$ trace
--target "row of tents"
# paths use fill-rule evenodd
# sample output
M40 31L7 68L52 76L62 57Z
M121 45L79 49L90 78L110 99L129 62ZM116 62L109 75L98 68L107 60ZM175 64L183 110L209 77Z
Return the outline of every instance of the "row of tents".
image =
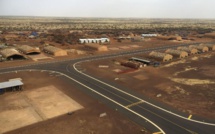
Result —
M183 58L188 57L190 55L199 54L197 53L202 53L210 51L214 51L215 49L215 45L213 44L201 44L197 45L193 45L181 47L179 47L176 49L168 49L164 52L151 51L153 52L149 53L148 58L153 59L157 61L163 61L163 62L172 60L174 58L172 57ZM154 64L154 66L158 64L157 63L161 64L158 62L154 62L152 63L150 60L146 59L145 59L133 57L128 60L130 61L126 61L120 63L122 64L120 65L132 68L137 69L141 67L141 64L148 65Z
M168 49L164 52L151 51L153 52L149 53L148 58L153 59L157 61L163 61L163 62L172 60L174 58L172 57L183 58L188 57L190 55L207 52L208 51L214 51L215 49L215 45L211 44L201 44L197 45L192 45L185 47L179 47L176 49ZM133 57L128 60L130 61L125 61L121 62L122 67L123 66L126 66L132 68L137 69L141 67L141 64L151 65L152 63L154 66L158 64L160 62L153 62L153 64L150 60L146 59L145 59Z
M23 46L18 46L15 48L7 48L7 47L3 49L0 50L1 60L7 60L11 59L9 60L18 59L23 59L27 58L23 55L35 54L39 54L41 52L39 48L35 48L27 45L21 45Z
M110 39L108 38L96 38L94 39L79 39L79 43L81 44L90 43L103 43L110 42Z
M184 58L189 56L190 55L201 53L208 52L209 50L214 51L215 49L215 45L213 44L200 44L198 45L191 45L187 47L179 47L176 49L168 49L164 52L166 53L156 52L154 52L154 51L149 54L150 57L161 60L162 61L168 61L173 59L173 56L180 58Z
M26 45L20 45L22 46L18 46L14 48L8 48L0 49L0 61L8 60L19 59L25 59L28 58L24 55L40 54L41 52L41 50L37 47L33 47ZM65 56L67 55L67 51L53 46L45 46L43 49L44 52L50 54L54 56Z

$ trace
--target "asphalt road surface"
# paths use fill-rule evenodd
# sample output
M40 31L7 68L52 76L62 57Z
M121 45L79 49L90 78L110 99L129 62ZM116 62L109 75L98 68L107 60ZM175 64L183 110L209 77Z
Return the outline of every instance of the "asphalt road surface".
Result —
M141 53L149 52L155 50L164 50L168 48L172 48L180 46L187 46L185 45L173 45L171 46L165 46L161 47L138 50L129 51L110 54L100 55L74 59L68 60L45 62L47 63L39 63L7 68L1 68L0 73L4 73L16 71L29 70L35 71L36 70L51 71L54 73L59 73L65 77L63 78L69 79L73 82L78 85L79 89L95 98L109 106L125 115L133 121L148 129L154 133L167 134L215 134L215 120L206 120L198 118L194 118L188 119L188 115L185 114L170 108L145 96L137 94L131 90L116 84L117 83L108 82L104 80L100 80L94 77L84 73L83 70L78 69L78 64L83 62L101 59L110 58Z

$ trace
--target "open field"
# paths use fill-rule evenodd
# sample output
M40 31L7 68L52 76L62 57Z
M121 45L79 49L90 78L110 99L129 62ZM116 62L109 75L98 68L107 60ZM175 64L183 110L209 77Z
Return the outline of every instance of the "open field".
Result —
M70 98L61 92L53 86L49 86L47 87L43 87L38 89L34 89L30 91L26 91L16 94L9 94L1 98L5 101L1 101L1 106L4 106L0 114L1 133L2 133L30 125L38 122L56 117L65 114L69 112L73 112L82 108L82 106L81 106Z
M179 44L188 43L190 44L198 42L213 42L215 37L213 31L214 20L199 20L167 19L131 19L95 18L56 18L34 17L5 17L0 20L0 51L6 49L17 49L20 53L19 47L25 45L41 50L41 54L35 55L37 54L32 55L26 54L22 52L21 53L27 60L35 60L33 61L52 59L57 57L44 50L45 46L53 46L63 50L69 55L65 57L71 58L91 55L104 53L90 48L85 44L80 43L79 39L100 38L108 38L111 42L102 43L99 45L106 47L108 51L105 53L117 51L123 51L130 50L153 47L171 44ZM3 61L7 62L10 60L16 60L16 57L6 57L0 52L0 62ZM154 34L159 35L156 37L142 37L141 34Z
M8 134L30 134L39 133L44 134L48 132L55 134L63 133L67 134L74 133L78 134L89 133L101 133L105 131L107 134L118 133L142 133L143 128L135 124L124 117L117 112L112 110L104 105L79 91L73 83L68 83L68 80L63 79L57 74L48 73L42 72L17 72L19 73L5 74L0 76L0 81L5 81L11 78L19 77L23 79L24 84L24 91L18 92L9 92L4 94L0 96L0 120L1 128L0 126L1 133L5 132ZM106 117L99 117L101 113L106 113ZM66 114L71 111L75 111L70 115Z
M95 91L106 89L104 85L95 84L93 79L77 76L78 72L70 67L78 61L82 61L85 59L98 58L97 56L106 57L104 54L110 55L119 53L119 57L92 61L90 60L77 65L77 69L81 71L108 83L116 84L130 90L136 96L141 95L158 106L166 106L163 108L182 115L190 115L190 118L203 117L199 119L215 119L215 74L214 70L215 66L215 52L211 51L204 53L198 50L200 54L190 55L187 58L179 59L175 57L171 61L165 62L150 58L148 49L153 48L158 51L165 52L164 47L182 44L191 45L215 44L215 20L181 19L141 19L135 18L131 19L97 18L57 18L35 17L0 17L0 68L6 68L15 72L8 74L0 74L0 82L6 81L12 78L22 78L24 83L24 90L20 92L8 92L0 96L0 133L15 134L44 134L48 133L57 134L61 133L68 134L74 133L77 134L147 134L152 133L131 121L119 113L119 109L112 109L99 101L84 93L82 89L89 91L83 87L59 74L54 73L30 70L26 72L17 72L13 67L20 69L29 68L34 64L32 67L42 69L56 71L67 74L83 83L94 88ZM141 64L141 68L135 69L124 66L120 63L127 62L130 57L137 57L161 63L158 67L148 66L145 64ZM163 120L166 116L160 116L162 112L152 109L150 115L157 113L158 116L152 116L157 124L157 119L161 117L164 125L171 130L173 125L175 128L183 126L183 122L169 123L165 124L166 120ZM28 54L19 49L23 44L41 51ZM110 41L104 42L87 42L81 43L80 39L94 40L99 38L106 38ZM127 55L122 57L121 52L129 53L129 51L143 50L147 53L139 53L135 55ZM44 49L50 46L66 54L64 55L56 55L51 51ZM18 52L11 56L4 56L11 53L11 51L4 54L5 49L13 49ZM123 105L125 101L120 98L121 92L115 95ZM150 37L144 36L141 34L156 34L156 36ZM102 46L106 51L101 51L94 46ZM134 101L133 105L137 106L144 101L138 102ZM133 103L133 98L125 95L125 99L131 99ZM149 121L142 119L140 119L148 125ZM147 113L141 110L142 115L146 113L147 119ZM132 106L130 103L126 108ZM196 126L189 126L194 129Z
M126 67L118 65L116 61L124 60L135 55L118 58L103 60L95 61L89 65L88 63L82 63L81 67L85 73L92 74L98 78L99 78L114 82L137 92L161 102L165 103L183 112L191 114L195 116L199 116L210 119L214 119L215 102L214 98L215 94L215 86L214 69L215 65L213 61L215 60L215 52L208 52L208 53L197 55L191 56L187 58L179 60L180 59L176 59L170 62L162 63L160 67L156 68L150 66L144 67L138 70L128 71L124 71L124 73L117 73L123 70L133 70ZM99 65L108 66L108 68L99 68ZM138 57L142 56L138 53ZM144 54L141 55L144 57Z
M181 28L186 28L190 29L195 28L213 28L215 24L213 19L204 19L206 20L200 19L157 19L125 18L65 18L61 17L57 18L47 17L8 17L4 16L6 17L1 17L0 24L3 26L0 26L0 30L8 29L33 30L31 29L42 30L62 29L83 30L83 29L90 30L108 30L106 29L114 30L118 30L139 29L149 29L154 28L152 29L167 28L176 28L174 29ZM7 23L6 27L3 25ZM29 22L27 23L24 22Z

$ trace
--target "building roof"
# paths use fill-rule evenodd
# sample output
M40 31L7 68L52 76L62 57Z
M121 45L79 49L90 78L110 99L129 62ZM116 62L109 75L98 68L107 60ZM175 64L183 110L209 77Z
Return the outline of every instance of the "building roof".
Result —
M26 45L22 45L22 46L17 47L17 49L25 53L25 54L36 53L40 53L40 50L36 48Z
M22 56L24 56L17 51L17 50L9 48L8 48L1 50L0 53L3 57L8 58L8 57L16 55Z
M81 43L85 43L83 42L88 43L94 43L92 42L97 43L99 42L97 41L101 41L101 43L108 42L111 40L108 38L89 38L87 39L79 39L80 44Z
M206 49L208 52L208 47L206 46L201 46L191 45L188 47L193 48L197 48L195 49L201 50Z
M169 54L159 52L153 51L148 55L152 56L162 58L166 56L169 56ZM170 54L170 56L171 56L171 55Z
M153 37L158 35L156 34L141 34L141 36L146 37Z
M167 53L180 55L181 54L184 52L186 52L181 50L168 49L167 48L166 53Z
M44 47L45 52L46 51L50 51L48 52L54 53L59 51L63 51L65 50L52 46L48 46Z
M138 58L134 57L132 57L128 60L133 60L146 63L150 63L150 61L148 60Z
M192 49L193 48L185 47L178 47L177 49L185 51L191 51Z
M23 84L21 81L22 80L11 80L13 81L1 82L0 85L0 89L8 88L12 87L24 85Z

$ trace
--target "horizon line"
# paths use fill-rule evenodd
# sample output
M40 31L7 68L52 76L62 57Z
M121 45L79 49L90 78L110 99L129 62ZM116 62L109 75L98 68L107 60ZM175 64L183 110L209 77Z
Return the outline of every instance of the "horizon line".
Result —
M109 19L184 19L199 20L215 20L215 18L177 18L165 17L161 18L157 17L150 17L152 18L146 17L88 17L84 16L86 17L80 17L82 16L79 17L75 16L77 17L73 16L75 17L67 16L36 16L20 15L0 15L0 17L31 17L40 18L38 17L43 18L89 18L87 19L93 18L97 18L97 19L99 18L106 19L104 18Z

